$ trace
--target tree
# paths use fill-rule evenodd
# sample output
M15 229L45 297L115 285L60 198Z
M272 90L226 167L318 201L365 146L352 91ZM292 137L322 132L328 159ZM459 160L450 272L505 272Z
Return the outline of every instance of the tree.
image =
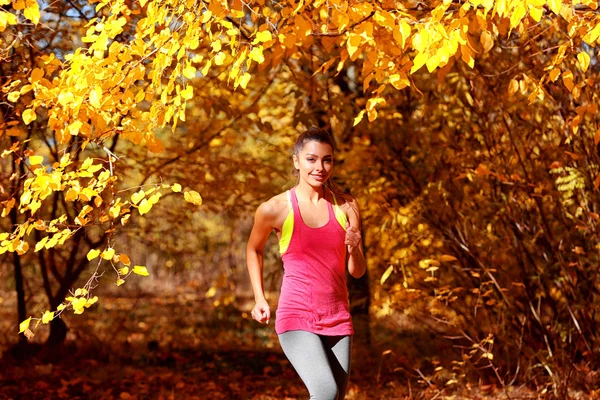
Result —
M126 141L166 155L148 163L152 177L207 146L217 148L244 135L231 129L230 118L247 132L271 132L277 111L254 110L271 100L261 97L260 83L287 86L294 94L294 117L276 127L290 133L299 124L327 125L340 138L345 152L344 167L357 176L355 188L382 202L382 207L367 206L364 215L372 221L366 244L376 253L371 270L381 275L375 296L378 310L394 310L402 299L443 302L445 314L432 314L453 329L462 328L486 362L502 360L503 365L492 364L501 383L538 360L549 371L559 371L564 360L593 355L594 334L584 332L582 320L594 327L595 315L580 305L574 310L568 301L597 290L574 283L593 280L594 257L581 263L595 237L596 152L591 151L597 143L595 77L598 71L593 53L600 35L597 1L532 0L397 2L232 2L103 0L96 3L95 11L84 5L65 15L94 16L83 26L65 22L65 30L86 29L73 48L55 52L19 32L27 19L35 24L47 16L33 0L2 1L0 28L14 38L1 42L8 50L1 56L17 70L3 84L3 132L13 141L4 153L18 175L4 199L5 215L15 215L2 239L0 250L24 256L36 248L49 251L59 243L78 256L102 254L101 260L116 263L114 235L131 215L144 214L167 192L180 192L181 185L156 183L135 192L130 199L118 199L116 184L123 174L115 143ZM173 146L193 133L183 128L190 113L221 125L200 130L188 152ZM530 352L507 339L525 326L532 343L542 335L545 345ZM92 280L79 293L60 305L81 310L91 299ZM39 140L49 142L47 154L31 148L30 131L39 124ZM503 340L503 356L494 359L489 332ZM555 360L558 343L575 335L578 339ZM78 235L92 239L85 251L76 246ZM557 380L560 374L550 373L556 394L566 386ZM119 280L132 269L117 264L114 269ZM491 256L478 248L490 249L506 246L504 253ZM219 104L235 103L235 113L223 112ZM373 157L365 163L352 161L366 151ZM476 219L468 214L480 204L486 204ZM199 194L190 190L185 197L199 204ZM508 358L515 346L521 351L518 361ZM487 323L472 324L482 309ZM564 255L563 243L572 243L573 254ZM31 238L33 228L52 234ZM506 330L498 329L498 317L508 321ZM493 264L519 268L494 271ZM50 310L41 321L48 322L56 316ZM442 277L440 266L455 265ZM507 297L507 288L515 286L514 298ZM390 291L384 286L402 275ZM542 256L537 257L534 244L541 246ZM27 25L32 35L42 28ZM198 96L206 86L209 97ZM202 160L208 165L215 160L208 156Z

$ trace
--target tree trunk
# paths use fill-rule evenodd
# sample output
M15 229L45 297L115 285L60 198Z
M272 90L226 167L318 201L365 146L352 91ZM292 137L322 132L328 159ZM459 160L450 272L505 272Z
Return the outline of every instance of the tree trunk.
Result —
M370 330L370 317L369 313L370 303L370 296L368 272L366 272L359 280L352 277L349 278L348 284L350 303L350 311L353 318L354 332L355 330L354 341L365 345L370 345L371 341Z
M67 326L63 320L59 317L54 319L50 323L50 334L46 343L47 346L52 347L57 347L62 345L66 338L68 330Z
M15 279L15 289L17 293L17 304L18 318L17 325L21 322L25 320L27 315L26 308L25 296L23 279L21 262L20 257L15 251L13 254L14 275ZM26 338L22 333L19 336L19 340L22 344L27 342Z

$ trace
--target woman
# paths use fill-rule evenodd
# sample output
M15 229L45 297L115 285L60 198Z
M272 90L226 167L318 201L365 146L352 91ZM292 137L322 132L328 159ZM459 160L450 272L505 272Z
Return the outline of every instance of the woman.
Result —
M357 203L351 196L342 194L330 181L334 163L334 141L326 130L311 128L299 136L294 147L293 161L298 177L298 184L289 191L280 194L260 205L256 212L254 224L247 246L247 264L256 302L251 314L258 322L268 324L270 319L270 307L265 299L263 285L263 255L265 244L272 230L277 234L284 267L284 275L278 307L275 328L284 352L307 387L311 399L326 400L337 400L345 397L350 367L351 340L353 329L349 310L345 271L346 265L352 277L359 278L365 273L366 265L361 242L360 215Z

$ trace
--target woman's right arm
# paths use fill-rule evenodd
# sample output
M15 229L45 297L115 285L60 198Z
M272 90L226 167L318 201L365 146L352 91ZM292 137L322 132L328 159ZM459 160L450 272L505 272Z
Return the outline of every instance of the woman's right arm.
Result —
M263 274L263 262L264 248L267 240L273 228L277 216L272 202L269 201L260 205L255 214L254 224L247 244L246 253L247 266L255 298L255 305L252 311L252 317L259 322L268 324L270 319L270 309L264 295Z

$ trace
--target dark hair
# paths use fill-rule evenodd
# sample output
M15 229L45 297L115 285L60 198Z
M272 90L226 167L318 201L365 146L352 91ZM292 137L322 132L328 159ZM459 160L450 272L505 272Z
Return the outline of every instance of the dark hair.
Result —
M335 144L334 140L332 136L327 130L315 127L311 127L300 135L297 139L294 146L294 153L297 157L300 152L308 142L313 141L329 144L335 152Z
M321 143L329 144L334 152L336 149L335 142L333 137L327 130L313 126L301 134L297 139L294 146L294 155L298 156L301 151L308 142L315 141ZM343 192L337 187L330 177L325 184L326 187L339 197L343 196ZM298 171L295 169L294 173L298 178Z

